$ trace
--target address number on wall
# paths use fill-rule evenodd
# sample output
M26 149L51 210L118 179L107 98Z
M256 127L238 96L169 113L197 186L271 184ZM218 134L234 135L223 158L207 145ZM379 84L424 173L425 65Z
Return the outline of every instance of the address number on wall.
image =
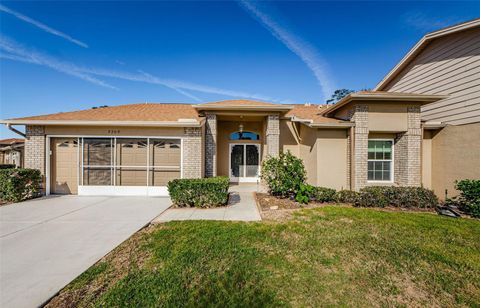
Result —
M116 135L120 134L120 130L113 129L109 129L108 132L108 134L112 135Z

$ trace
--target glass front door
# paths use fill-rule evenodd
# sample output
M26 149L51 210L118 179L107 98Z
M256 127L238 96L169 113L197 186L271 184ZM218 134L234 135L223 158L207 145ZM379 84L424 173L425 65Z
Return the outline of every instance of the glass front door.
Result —
M260 153L260 149L258 144L230 144L230 180L233 182L256 182L258 179L259 173Z

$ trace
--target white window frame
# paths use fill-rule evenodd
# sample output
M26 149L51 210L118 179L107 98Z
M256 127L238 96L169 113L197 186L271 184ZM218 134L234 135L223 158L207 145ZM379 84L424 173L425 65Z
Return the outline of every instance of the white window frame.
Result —
M85 195L140 195L163 196L168 196L168 192L166 186L149 186L148 178L150 169L164 166L151 166L147 165L147 186L117 186L115 182L115 176L113 176L113 181L112 185L99 186L89 185L83 185L83 150L84 138L96 138L101 139L108 138L113 140L114 147L112 149L114 157L114 165L107 165L101 167L113 167L115 173L116 153L116 139L147 139L147 143L150 144L150 139L163 139L180 140L180 178L184 178L184 163L183 154L184 137L180 136L148 136L98 135L56 135L46 135L45 141L46 173L46 195L50 195L51 191L50 183L51 179L51 151L50 146L51 142L51 138L77 138L78 145L77 160L77 176L78 194L81 195L81 189L86 187L88 191ZM147 157L147 164L149 164L149 157ZM149 155L149 150L146 154Z
M394 183L395 174L394 173L395 167L394 169L395 146L394 139L388 138L368 138L367 145L367 183L380 183L378 184L385 183ZM392 144L392 153L391 160L384 160L368 159L368 141L390 141ZM371 162L369 161L378 162L386 162L390 161L391 162L390 167L390 171L391 179L389 180L368 180L368 162Z

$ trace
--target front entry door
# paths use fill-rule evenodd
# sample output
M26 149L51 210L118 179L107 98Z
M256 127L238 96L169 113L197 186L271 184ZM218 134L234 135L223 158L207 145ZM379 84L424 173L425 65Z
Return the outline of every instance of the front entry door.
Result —
M260 148L258 144L230 144L230 180L233 182L257 182L259 176L260 152Z

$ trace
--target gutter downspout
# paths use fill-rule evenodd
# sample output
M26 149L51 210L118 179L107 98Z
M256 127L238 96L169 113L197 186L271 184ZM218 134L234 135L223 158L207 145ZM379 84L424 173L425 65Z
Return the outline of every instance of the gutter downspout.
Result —
M6 124L7 128L13 132L17 134L22 136L22 137L26 138L26 134L23 133L11 126L13 125L9 124Z

